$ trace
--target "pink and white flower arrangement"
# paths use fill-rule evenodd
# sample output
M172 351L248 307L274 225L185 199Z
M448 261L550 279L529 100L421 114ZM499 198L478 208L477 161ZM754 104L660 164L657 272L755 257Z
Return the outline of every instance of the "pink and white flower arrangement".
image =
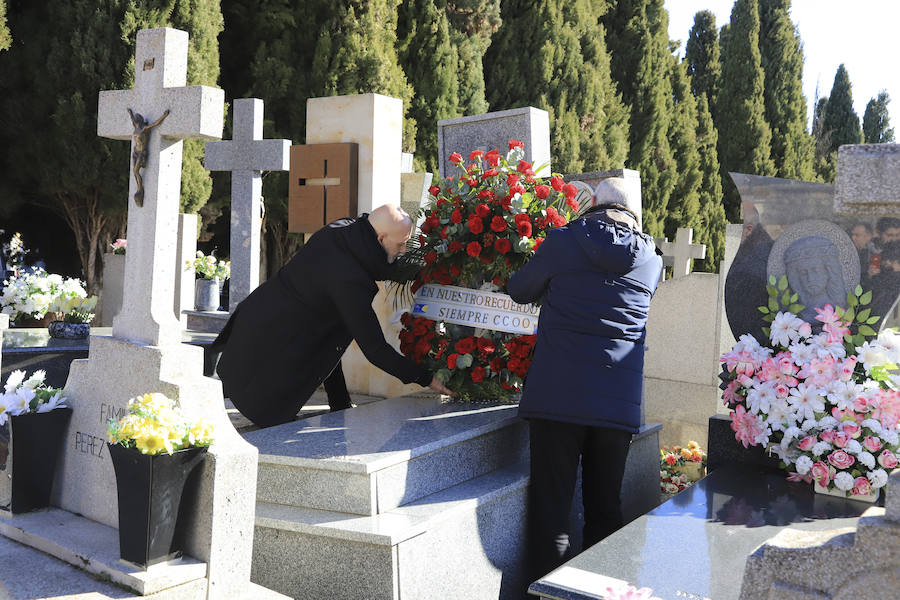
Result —
M900 376L897 371L900 360L900 337L892 329L878 333L871 327L881 318L870 313L871 292L863 292L859 286L848 295L848 308L816 308L816 323L806 323L797 316L803 309L783 276L780 281L770 278L768 305L759 309L771 326L763 330L769 336L764 345L748 334L741 336L736 345L720 359L724 366L723 401L731 410L731 425L737 440L745 446L765 445L780 458L790 480L812 482L830 490L839 490L850 496L867 496L887 484L888 471L898 466L900 439Z

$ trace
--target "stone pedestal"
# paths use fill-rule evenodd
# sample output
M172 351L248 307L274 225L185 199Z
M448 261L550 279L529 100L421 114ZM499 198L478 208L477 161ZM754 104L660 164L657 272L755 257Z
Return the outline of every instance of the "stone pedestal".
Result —
M107 253L103 255L103 287L100 302L101 308L98 325L104 327L111 327L114 318L121 310L124 287L125 262L126 256Z

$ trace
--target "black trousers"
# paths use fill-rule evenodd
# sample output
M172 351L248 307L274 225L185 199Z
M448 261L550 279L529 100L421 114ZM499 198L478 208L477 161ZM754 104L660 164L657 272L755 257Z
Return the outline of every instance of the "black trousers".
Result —
M582 466L582 491L584 512L583 549L591 546L623 526L620 496L621 487L632 434L622 430L539 419L529 419L530 433L531 476L529 491L528 535L530 581L537 580L576 554L570 549L570 515L574 495L580 457Z
M336 411L352 407L350 396L348 392L340 360L327 378L322 382L327 395L330 411Z

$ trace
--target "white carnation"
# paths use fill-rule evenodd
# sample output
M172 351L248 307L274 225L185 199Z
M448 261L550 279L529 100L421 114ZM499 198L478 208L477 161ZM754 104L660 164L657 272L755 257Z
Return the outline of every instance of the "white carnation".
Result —
M818 428L825 430L834 429L838 426L838 421L831 416L826 416L819 420L817 424Z
M861 424L864 428L868 428L876 435L880 435L883 429L881 424L879 420L873 419L865 419Z
M874 488L880 488L886 485L888 479L888 475L884 470L879 468L869 472L867 475L871 485Z
M817 426L817 422L813 419L807 419L801 424L801 429L806 432L813 428Z
M804 455L797 459L795 464L796 472L802 475L807 474L813 465L813 462L808 456Z
M898 434L896 431L888 429L883 429L881 433L879 434L881 438L887 445L892 446L897 446L900 442L900 438L898 438Z
M813 446L811 450L812 454L818 457L827 452L831 450L832 446L829 442L824 441L820 441Z
M853 439L849 440L844 449L847 452L854 455L858 455L863 449L861 445L857 440Z
M848 491L854 487L854 480L853 476L849 473L845 471L840 471L842 472L837 473L834 479L834 486L843 491Z
M873 455L867 451L863 451L858 454L858 461L871 470L875 468L875 459Z

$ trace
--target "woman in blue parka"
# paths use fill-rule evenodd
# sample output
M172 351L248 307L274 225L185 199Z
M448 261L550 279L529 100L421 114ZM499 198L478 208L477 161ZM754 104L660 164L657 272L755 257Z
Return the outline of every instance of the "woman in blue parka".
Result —
M629 198L622 179L602 180L594 192L593 205L581 217L550 233L533 258L508 281L507 292L518 303L542 302L535 351L525 384L518 414L529 420L531 447L531 479L529 495L529 542L533 580L541 577L569 557L569 517L580 458L582 462L585 549L622 526L620 491L631 436L640 428L645 331L651 297L657 286L663 266L652 237L641 232L638 216L629 207Z

